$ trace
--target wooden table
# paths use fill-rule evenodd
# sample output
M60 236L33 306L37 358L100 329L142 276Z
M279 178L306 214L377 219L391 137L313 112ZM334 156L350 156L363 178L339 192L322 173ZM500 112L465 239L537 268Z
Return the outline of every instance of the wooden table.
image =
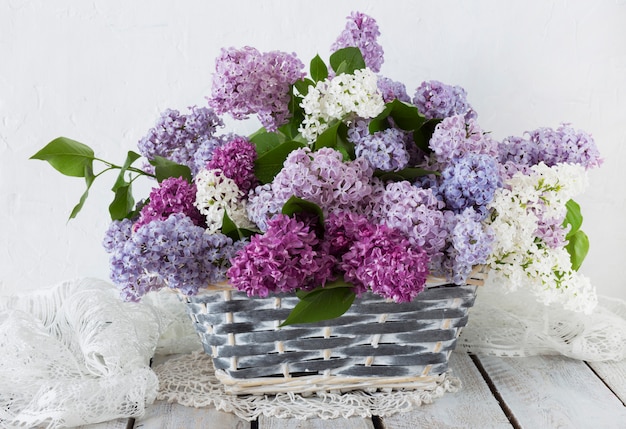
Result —
M542 356L522 358L502 358L487 356L472 356L459 352L454 352L449 363L453 373L463 381L463 389L457 393L448 393L431 404L420 407L411 412L384 418L356 418L332 420L302 420L260 417L258 421L250 422L212 408L189 408L173 403L158 401L151 405L143 417L135 419L123 419L95 425L84 426L85 429L141 429L203 428L272 429L290 428L305 429L355 429L474 428L575 428L626 429L626 362L587 363L558 356Z

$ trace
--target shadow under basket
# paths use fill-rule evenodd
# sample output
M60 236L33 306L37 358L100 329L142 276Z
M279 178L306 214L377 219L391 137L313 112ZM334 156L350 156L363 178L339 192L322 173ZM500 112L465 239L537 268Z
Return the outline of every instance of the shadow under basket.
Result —
M187 305L187 310L202 341L206 353L212 356L217 377L224 386L226 393L241 394L310 393L314 392L391 389L431 390L445 377L450 353L454 350L461 328L467 324L469 310L474 302L477 286L484 282L487 273L477 267L464 286L428 283L426 289L410 303L396 303L370 293L357 297L349 310L339 318L316 323L279 327L299 300L296 296L284 294L265 298L251 297L226 285L213 287L195 296L183 297Z

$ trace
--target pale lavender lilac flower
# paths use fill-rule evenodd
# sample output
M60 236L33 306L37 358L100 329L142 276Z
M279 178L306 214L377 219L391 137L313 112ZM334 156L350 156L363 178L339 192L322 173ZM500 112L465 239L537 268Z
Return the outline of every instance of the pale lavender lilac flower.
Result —
M444 203L436 197L431 189L424 189L414 186L406 181L386 183L383 193L377 192L378 201L369 200L370 216L377 222L398 230L406 235L410 243L423 249L432 258L438 256L446 244L446 237L448 233L446 220L444 214Z
M303 222L282 214L278 214L268 221L268 227L266 233L252 236L249 243L239 251L231 261L231 267L228 271L228 277L232 286L239 290L244 291L250 296L257 296L266 297L269 293L290 292L300 288L309 289L322 285L333 276L332 269L336 262L335 258L319 250L320 242L315 233Z
M358 205L362 200L368 196L372 189L370 182L374 171L364 158L358 158L353 161L344 162L342 154L331 148L323 148L313 153L309 148L301 148L291 152L284 162L282 170L276 175L269 188L263 188L260 192L256 191L250 194L248 204L253 206L248 212L254 222L260 227L263 222L260 218L265 210L271 208L280 208L290 198L294 195L312 202L320 206L325 215L333 211L350 210ZM271 217L272 213L267 213L267 217Z
M377 83L378 88L382 95L384 102L388 103L396 99L403 102L410 103L411 99L407 93L405 85L401 82L395 81L389 78L383 76L379 76Z
M423 82L417 89L413 98L413 102L418 108L419 112L423 114L428 119L441 119L452 116L461 115L467 120L476 118L477 116L475 112L467 101L467 95L465 90L459 86L451 86L435 80Z
M594 168L600 166L603 160L592 136L584 131L574 129L568 124L561 124L556 130L549 128L541 128L525 133L528 138L516 137L509 137L503 140L499 147L500 155L500 162L505 165L509 178L517 171L527 171L527 167L533 166L542 162L549 166L553 166L559 163L570 163L582 165L586 169Z
M213 153L211 159L207 164L207 169L219 169L227 177L235 181L240 190L246 195L250 189L256 186L258 181L254 173L254 165L257 155L255 147L250 141L243 137L237 137L224 145L216 148Z
M201 226L205 225L203 217L194 205L196 197L196 185L188 182L184 179L171 177L164 180L156 187L151 190L148 203L142 207L139 218L134 226L134 230L154 220L164 220L174 213L182 213L189 217L195 225Z
M331 46L330 51L334 52L347 47L356 47L360 49L365 62L366 66L376 73L379 72L384 60L384 52L382 46L376 41L380 33L376 20L367 15L360 12L352 12L347 19L348 21L344 29L335 42Z
M441 174L441 182L439 191L444 198L448 208L456 212L460 212L471 207L483 213L486 206L493 199L496 189L502 185L499 167L496 158L485 154L468 153L448 165Z
M120 288L122 297L126 300L137 301L144 295L150 291L168 287L180 290L183 294L192 295L210 283L223 280L226 272L228 261L233 255L235 248L231 239L221 234L206 234L204 228L195 225L191 219L181 213L176 213L163 220L155 220L140 227L128 235L129 221L113 222L105 239L105 248L110 254L111 280Z
M466 120L464 116L460 115L457 115L445 118L437 125L429 142L430 147L436 156L436 160L441 163L453 161L469 153L478 154L486 154L494 157L498 155L498 143L487 134L483 132L478 124L474 119Z
M288 106L290 99L290 88L292 84L304 76L304 64L293 54L277 51L262 53L251 47L245 47L240 49L232 48L222 50L220 55L216 60L215 72L212 85L212 94L208 99L209 103L219 114L228 113L236 119L245 119L251 114L256 114L264 127L269 131L274 131L280 126L286 123L290 117Z
M397 171L406 167L409 162L409 154L406 148L407 144L407 140L406 133L398 129L392 128L369 134L355 142L355 155L366 159L373 168L385 171Z
M439 267L433 268L436 274L445 276L454 283L460 285L465 283L474 266L485 264L491 252L495 236L492 229L482 223L483 215L471 207L450 218L450 226L449 244L446 249L444 259Z
M182 114L176 110L168 109L163 112L153 128L137 143L140 154L151 160L158 156L166 158L180 164L185 165L193 169L194 165L194 153L206 142L211 140L217 128L223 126L223 122L212 109L208 108L192 106L188 114Z

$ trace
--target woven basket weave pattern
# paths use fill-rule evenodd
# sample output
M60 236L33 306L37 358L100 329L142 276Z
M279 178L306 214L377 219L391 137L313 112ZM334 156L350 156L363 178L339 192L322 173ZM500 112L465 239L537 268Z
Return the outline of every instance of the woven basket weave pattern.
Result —
M281 295L265 298L249 297L244 293L229 288L216 290L185 298L188 311L202 340L205 351L212 356L216 371L231 384L269 384L268 392L280 390L281 383L295 384L295 390L310 377L326 380L334 378L326 388L321 384L320 390L341 387L341 379L367 378L367 385L375 387L377 379L384 379L386 387L389 378L417 378L446 372L449 353L454 349L460 329L467 324L469 309L474 303L476 285L457 286L441 285L427 288L413 302L398 304L370 293L357 298L351 308L340 318L313 324L294 325L278 328L299 300L293 296ZM238 393L247 393L245 389L236 389Z

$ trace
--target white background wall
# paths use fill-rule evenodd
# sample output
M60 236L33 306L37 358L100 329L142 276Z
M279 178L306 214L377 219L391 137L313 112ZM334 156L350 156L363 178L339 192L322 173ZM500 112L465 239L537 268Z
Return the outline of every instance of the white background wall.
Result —
M381 73L405 83L411 95L422 80L435 79L467 88L470 102L478 110L480 125L499 139L543 126L557 127L563 120L592 133L606 160L602 168L591 173L591 188L579 199L585 215L584 228L591 240L591 252L581 270L591 278L601 294L626 298L625 208L626 110L626 1L407 1L208 1L47 0L0 1L0 241L0 295L47 286L69 278L90 276L108 279L107 257L99 242L108 223L111 178L96 186L80 217L66 224L67 217L83 190L82 180L61 176L43 162L27 159L51 139L63 135L91 145L102 158L120 162L166 107L184 110L191 104L206 105L215 58L222 46L252 45L261 50L296 51L305 64L318 52L324 59L351 10L359 10L377 18L387 59ZM234 131L249 132L256 128L257 124L237 125Z

